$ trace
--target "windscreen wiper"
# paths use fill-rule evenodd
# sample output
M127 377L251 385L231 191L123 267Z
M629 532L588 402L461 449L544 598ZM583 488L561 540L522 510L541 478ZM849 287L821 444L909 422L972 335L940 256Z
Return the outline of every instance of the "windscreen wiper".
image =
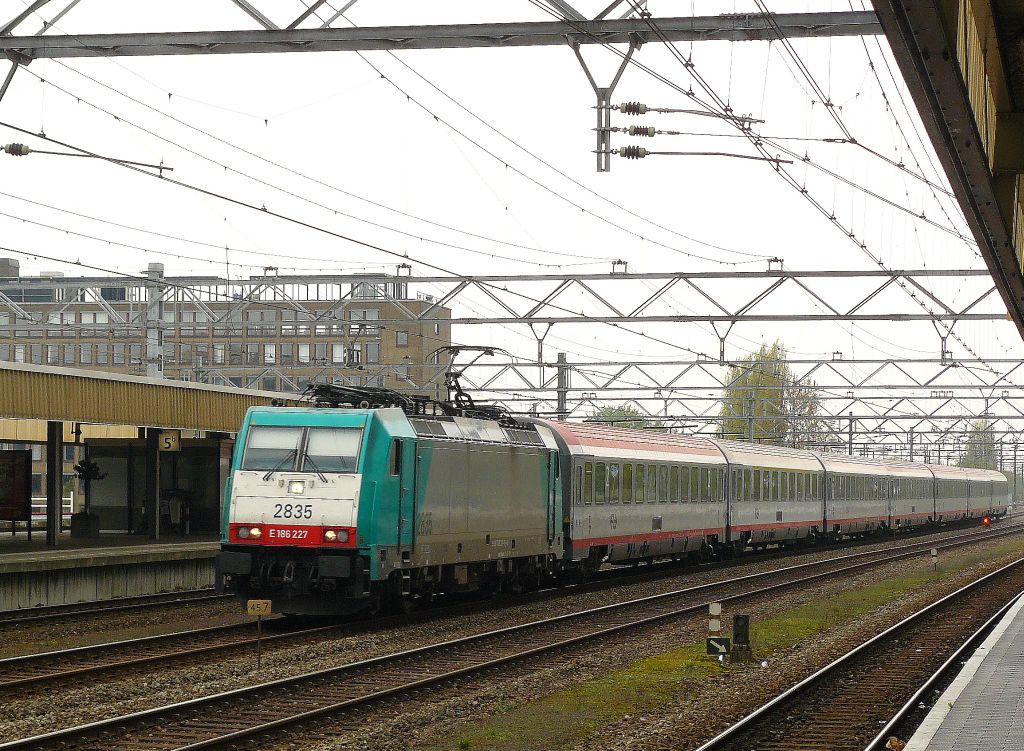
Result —
M307 452L303 452L303 462L308 461L312 466L316 472L319 478L323 483L327 484L327 478L315 462Z
M297 449L292 449L276 465L263 476L263 481L269 481L275 473L281 469L287 462L293 460L297 453Z

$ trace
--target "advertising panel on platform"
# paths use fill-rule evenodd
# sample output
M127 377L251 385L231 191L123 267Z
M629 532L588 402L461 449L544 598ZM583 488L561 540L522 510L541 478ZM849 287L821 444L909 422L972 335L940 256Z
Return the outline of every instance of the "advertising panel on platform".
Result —
M24 450L2 450L0 454L0 520L21 521L29 521L31 514L31 452Z

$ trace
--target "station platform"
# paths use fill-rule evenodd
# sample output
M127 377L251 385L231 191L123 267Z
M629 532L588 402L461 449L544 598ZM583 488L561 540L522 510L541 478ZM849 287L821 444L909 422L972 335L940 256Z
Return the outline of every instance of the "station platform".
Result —
M210 535L188 538L170 537L158 542L134 535L104 535L97 539L78 540L62 536L57 547L46 547L42 540L0 540L0 611L40 606L62 605L212 587L214 582L213 560L220 547L217 539Z
M904 751L1024 751L1024 597L1021 597L970 659L953 682L939 699L905 747Z

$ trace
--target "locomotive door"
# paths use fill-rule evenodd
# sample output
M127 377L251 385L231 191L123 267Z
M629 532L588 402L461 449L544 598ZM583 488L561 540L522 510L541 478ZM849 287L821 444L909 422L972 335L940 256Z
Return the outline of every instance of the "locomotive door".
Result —
M414 546L415 494L417 478L418 458L414 442L395 439L394 451L396 452L395 460L399 473L398 544L400 548L410 548Z
M555 538L558 522L557 498L559 477L559 465L557 452L549 451L547 457L547 509L546 520L547 534L549 545L553 544Z

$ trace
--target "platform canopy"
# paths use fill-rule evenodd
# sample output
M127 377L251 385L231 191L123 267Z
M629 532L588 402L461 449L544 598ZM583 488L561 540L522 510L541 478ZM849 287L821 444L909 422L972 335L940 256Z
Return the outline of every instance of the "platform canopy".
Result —
M296 404L294 397L272 392L168 380L128 376L121 374L16 363L0 363L0 418L193 430L236 433L247 409L253 406L269 406L275 400Z

